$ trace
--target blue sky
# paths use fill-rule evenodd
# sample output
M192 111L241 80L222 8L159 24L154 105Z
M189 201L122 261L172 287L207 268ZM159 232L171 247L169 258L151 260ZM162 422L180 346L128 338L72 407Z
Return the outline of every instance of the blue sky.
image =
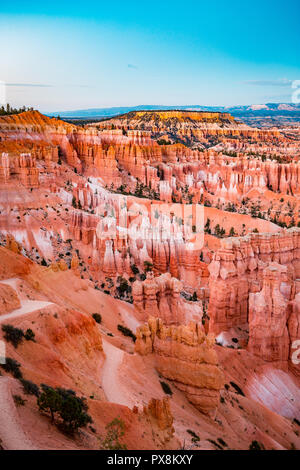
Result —
M15 105L31 105L43 111L67 110L84 108L146 104L183 105L190 104L213 105L229 105L291 101L291 80L300 79L300 30L299 26L300 2L289 0L284 2L275 0L229 1L150 1L65 1L15 1L0 4L0 42L1 46L0 79L8 84L6 91L7 100Z

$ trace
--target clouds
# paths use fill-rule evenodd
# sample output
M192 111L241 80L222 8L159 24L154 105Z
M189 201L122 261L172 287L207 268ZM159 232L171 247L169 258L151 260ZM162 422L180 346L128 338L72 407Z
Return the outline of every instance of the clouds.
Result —
M21 83L5 83L6 86L13 87L38 87L44 88L53 87L53 85L45 84L39 84Z
M264 86L268 87L273 86L278 87L276 86L285 87L291 87L293 80L291 80L284 78L285 79L269 80L253 80L245 81L244 83L249 85L260 86Z
M59 85L43 84L19 83L13 83L1 82L6 86L10 87L23 88L51 88L66 87L71 88L69 87L82 88L91 88L91 86L90 85L64 84Z

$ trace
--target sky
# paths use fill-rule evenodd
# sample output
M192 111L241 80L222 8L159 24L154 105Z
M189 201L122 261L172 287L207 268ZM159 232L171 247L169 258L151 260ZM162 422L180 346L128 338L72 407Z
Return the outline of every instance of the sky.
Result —
M188 105L223 106L254 104L273 102L291 102L292 91L291 82L300 79L300 4L299 0L279 0L225 1L221 0L123 1L92 0L88 2L74 0L28 1L11 0L0 4L0 80L6 84L0 88L0 97L15 106L31 106L42 111L54 111L119 106L152 105Z

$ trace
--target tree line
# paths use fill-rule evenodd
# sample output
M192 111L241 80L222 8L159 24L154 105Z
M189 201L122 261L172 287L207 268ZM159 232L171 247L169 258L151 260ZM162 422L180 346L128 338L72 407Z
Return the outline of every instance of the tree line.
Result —
M19 108L13 108L8 102L4 108L3 104L0 108L0 116L6 115L19 114L26 111L33 111L33 109L34 108L30 107L23 106Z

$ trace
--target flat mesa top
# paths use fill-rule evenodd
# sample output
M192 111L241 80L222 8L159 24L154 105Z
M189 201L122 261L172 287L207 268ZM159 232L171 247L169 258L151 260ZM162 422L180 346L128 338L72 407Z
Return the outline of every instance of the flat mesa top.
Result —
M146 111L132 111L123 115L118 117L125 119L128 118L135 118L139 119L152 117L156 117L163 120L166 119L170 119L174 118L183 120L187 118L200 121L205 120L217 120L215 119L225 120L223 119L234 121L234 117L228 113L214 112L199 111L179 110L164 110L160 111L154 110L148 110Z

